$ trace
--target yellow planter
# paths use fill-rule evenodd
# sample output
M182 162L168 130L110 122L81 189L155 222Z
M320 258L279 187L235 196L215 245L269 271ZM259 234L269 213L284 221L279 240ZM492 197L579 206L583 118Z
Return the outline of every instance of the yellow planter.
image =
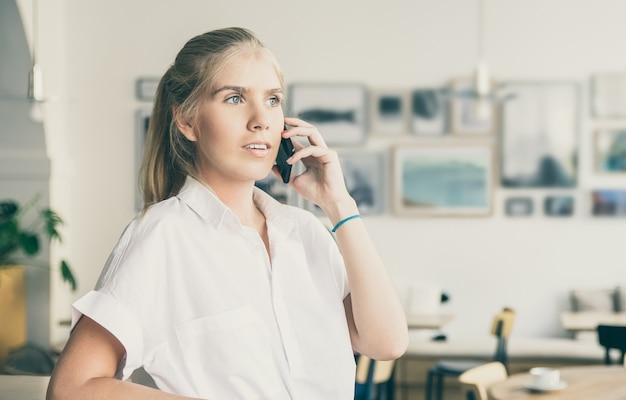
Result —
M23 266L16 265L12 266L0 266L0 366L7 357L9 350L24 344L26 341L26 312L25 289L25 274Z

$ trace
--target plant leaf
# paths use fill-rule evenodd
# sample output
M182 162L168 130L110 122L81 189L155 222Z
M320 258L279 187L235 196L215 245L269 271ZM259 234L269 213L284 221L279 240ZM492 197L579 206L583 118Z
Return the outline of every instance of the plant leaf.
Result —
M26 255L36 255L39 251L39 240L37 235L33 233L29 232L20 232L19 237L20 246Z
M75 291L77 287L77 284L72 272L68 264L65 260L61 260L61 272L63 280L63 281L67 282L70 286L72 291Z
M14 215L18 213L19 209L18 203L13 200L5 200L1 202L0 203L0 220L13 218Z
M51 240L57 239L61 243L61 237L57 229L57 226L62 225L63 221L59 215L55 212L48 208L40 210L40 214L44 221L45 225L45 229L48 236Z

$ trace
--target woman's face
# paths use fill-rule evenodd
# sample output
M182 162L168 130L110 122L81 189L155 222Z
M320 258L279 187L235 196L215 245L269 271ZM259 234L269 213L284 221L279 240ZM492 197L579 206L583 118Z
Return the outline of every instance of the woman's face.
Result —
M229 183L258 180L266 177L275 161L284 124L284 116L281 104L283 97L283 89L273 64L261 56L253 54L240 54L231 59L214 79L214 85L199 105L198 119L195 127L188 126L180 128L188 139L198 143L200 156L200 175L211 185L221 185Z

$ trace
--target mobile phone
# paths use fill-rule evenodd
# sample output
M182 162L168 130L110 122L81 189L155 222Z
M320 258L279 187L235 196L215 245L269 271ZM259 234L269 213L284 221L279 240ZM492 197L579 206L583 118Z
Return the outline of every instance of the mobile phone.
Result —
M289 183L292 167L292 166L285 161L293 154L295 150L292 142L290 138L281 138L279 149L277 154L276 163L278 170L280 173L283 183ZM287 125L283 128L287 131Z

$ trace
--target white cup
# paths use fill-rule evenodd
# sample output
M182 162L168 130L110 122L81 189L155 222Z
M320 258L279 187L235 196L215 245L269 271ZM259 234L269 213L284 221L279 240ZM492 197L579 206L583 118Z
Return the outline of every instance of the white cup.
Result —
M532 382L533 386L537 387L546 388L556 387L560 382L560 375L559 370L553 368L541 367L530 368L530 373L532 377Z

